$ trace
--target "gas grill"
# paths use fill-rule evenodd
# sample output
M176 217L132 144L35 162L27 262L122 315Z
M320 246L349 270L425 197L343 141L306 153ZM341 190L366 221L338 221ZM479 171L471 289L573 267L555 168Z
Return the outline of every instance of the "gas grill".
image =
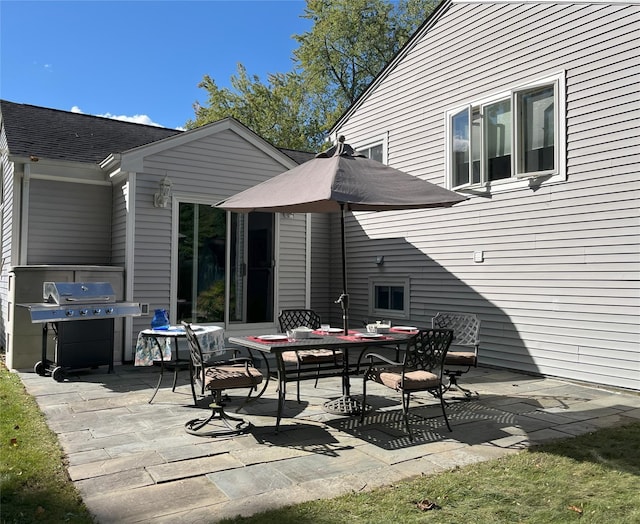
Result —
M55 381L63 381L66 369L94 368L103 365L108 365L108 371L113 372L113 345L114 319L124 317L141 315L140 303L130 302L118 302L112 286L109 282L43 282L43 303L17 304L29 309L32 323L39 323L43 324L42 347L42 360L35 364L34 371L42 376L49 372ZM53 328L55 335L55 356L53 361L47 358L47 343L49 325Z

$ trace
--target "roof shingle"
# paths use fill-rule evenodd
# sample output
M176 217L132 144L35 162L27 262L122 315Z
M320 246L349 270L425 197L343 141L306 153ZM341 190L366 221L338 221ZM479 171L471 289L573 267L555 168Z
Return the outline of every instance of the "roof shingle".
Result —
M35 156L40 158L66 160L91 163L99 163L112 153L119 153L172 136L183 133L178 130L120 121L112 119L23 104L0 100L0 110L6 133L10 154L18 156Z

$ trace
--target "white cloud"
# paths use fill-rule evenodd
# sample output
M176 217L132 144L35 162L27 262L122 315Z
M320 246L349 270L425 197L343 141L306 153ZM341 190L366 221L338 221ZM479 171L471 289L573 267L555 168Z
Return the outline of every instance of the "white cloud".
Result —
M154 122L149 116L137 114L132 116L124 115L114 115L110 113L106 113L101 115L96 115L102 117L114 119L116 120L148 125L162 127L164 127L159 124Z
M132 116L124 115L116 115L109 113L104 113L106 114L93 115L111 119L128 122L148 125L160 127L165 127L153 121L149 116L145 115L137 114ZM78 106L74 106L71 108L71 112L76 113L85 114Z

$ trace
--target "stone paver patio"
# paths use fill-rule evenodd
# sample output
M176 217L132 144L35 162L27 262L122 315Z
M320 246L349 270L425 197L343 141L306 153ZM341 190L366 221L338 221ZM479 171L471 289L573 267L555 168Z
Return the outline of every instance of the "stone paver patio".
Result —
M280 432L274 433L277 392L273 379L263 397L239 410L255 425L250 433L232 438L216 439L193 436L183 431L185 421L208 414L208 401L194 408L184 372L174 393L168 376L153 403L148 403L158 376L158 368L137 368L125 364L109 374L102 370L72 374L62 383L31 373L19 373L29 393L35 397L68 457L70 475L89 509L99 523L206 523L299 502L367 490L421 474L429 474L514 453L533 444L576 435L640 419L640 395L494 369L478 368L464 377L464 383L480 394L480 400L451 403L448 410L453 432L447 432L437 401L429 396L415 398L410 411L415 438L410 442L403 430L399 398L387 389L371 387L370 398L376 409L360 424L358 418L330 415L321 408L324 401L336 397L340 387L339 379L322 379L316 389L311 381L302 382L302 404L295 402L295 391L290 391ZM361 390L361 377L352 378L352 393L357 396ZM243 399L233 395L227 407L232 413Z

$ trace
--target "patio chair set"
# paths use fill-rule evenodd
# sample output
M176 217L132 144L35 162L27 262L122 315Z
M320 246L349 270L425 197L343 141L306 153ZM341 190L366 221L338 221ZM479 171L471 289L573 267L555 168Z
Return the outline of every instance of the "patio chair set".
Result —
M420 329L395 347L395 360L378 351L370 351L358 358L358 367L362 359L367 364L362 375L362 408L358 411L361 424L370 412L367 408L367 383L374 382L400 393L402 401L402 415L406 432L413 440L409 420L409 407L412 394L425 391L439 400L444 420L450 432L451 428L446 412L447 400L444 395L450 390L463 391L462 401L478 395L459 385L458 379L478 363L480 321L475 314L444 312L436 315L432 320L432 327ZM251 426L245 419L230 415L224 410L223 391L233 389L248 389L249 393L238 410L253 398L259 398L266 388L267 382L262 372L255 367L251 357L240 357L235 350L232 359L205 363L198 339L190 324L183 323L190 350L190 376L194 404L208 393L212 394L211 413L207 418L189 420L185 425L186 431L194 435L209 436L227 436L247 432ZM279 354L278 384L280 403L284 404L287 382L297 382L296 400L300 402L300 381L314 378L316 387L320 377L360 373L359 369L344 365L345 353L334 347L320 348L314 345L313 349L282 350ZM282 333L302 325L317 330L320 326L320 317L311 310L283 310L278 317ZM282 406L279 405L277 430ZM261 392L252 397L262 383ZM269 365L266 358L268 374Z

